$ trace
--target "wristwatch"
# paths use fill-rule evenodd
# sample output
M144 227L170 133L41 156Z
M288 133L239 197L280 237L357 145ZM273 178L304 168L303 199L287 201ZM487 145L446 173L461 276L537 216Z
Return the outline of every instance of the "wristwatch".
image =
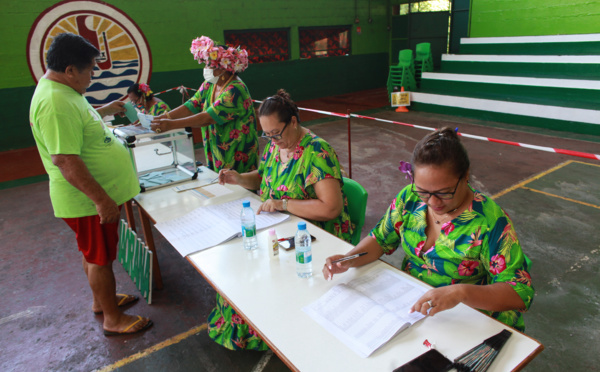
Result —
M288 199L282 199L282 206L284 211L287 211L288 209Z

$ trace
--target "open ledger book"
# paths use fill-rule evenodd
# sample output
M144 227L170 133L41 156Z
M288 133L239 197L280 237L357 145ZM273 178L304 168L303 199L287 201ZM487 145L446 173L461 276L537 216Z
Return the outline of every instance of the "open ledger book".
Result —
M244 198L226 203L200 207L185 215L168 221L157 223L155 227L173 246L183 257L188 255L219 244L237 237L241 237L241 224L240 215L242 208L242 203L245 199L250 201L252 209L256 212L262 203L254 199ZM262 212L256 216L256 229L259 230L276 224L288 219L289 215L277 212L272 213Z
M417 312L409 314L409 308L428 290L390 269L383 268L373 270L347 283L336 285L315 302L302 309L305 313L363 358L368 356L403 330L425 317Z

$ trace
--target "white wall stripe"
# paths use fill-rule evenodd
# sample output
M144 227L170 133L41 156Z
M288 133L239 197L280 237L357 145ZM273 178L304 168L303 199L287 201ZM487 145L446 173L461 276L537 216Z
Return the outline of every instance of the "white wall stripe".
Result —
M424 72L421 79L434 80L455 81L481 83L501 84L512 85L537 86L562 88L585 89L600 90L600 80L559 79L547 78L535 78L523 77L503 76L485 75L444 73Z
M444 54L441 59L445 61L484 62L498 62L521 63L558 63L581 64L600 64L600 55L575 56L561 55L467 55Z
M415 102L468 109L479 110L501 113L535 117L566 121L570 121L600 125L600 111L596 110L582 109L553 106L520 103L494 100L432 94L426 93L411 92L411 101Z
M546 43L569 42L589 42L600 41L600 34L574 34L572 35L555 35L533 36L498 37L461 38L461 44L506 44L529 43Z

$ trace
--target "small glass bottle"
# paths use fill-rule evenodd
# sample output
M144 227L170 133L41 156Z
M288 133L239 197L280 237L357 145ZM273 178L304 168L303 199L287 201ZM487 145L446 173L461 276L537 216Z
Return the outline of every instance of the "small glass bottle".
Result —
M269 255L271 259L278 258L279 252L279 242L277 236L276 231L273 227L269 230L268 243L268 247Z

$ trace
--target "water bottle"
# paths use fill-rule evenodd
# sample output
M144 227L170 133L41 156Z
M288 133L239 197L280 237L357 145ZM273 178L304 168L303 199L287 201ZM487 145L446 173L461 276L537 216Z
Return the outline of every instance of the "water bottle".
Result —
M243 208L241 212L241 221L242 229L243 245L245 250L254 250L258 247L256 235L256 231L255 216L254 212L250 206L250 201L243 201Z
M303 278L307 278L312 276L312 258L311 241L311 237L309 233L306 228L306 222L298 222L298 230L295 236L295 244L296 264L296 268L298 277Z

